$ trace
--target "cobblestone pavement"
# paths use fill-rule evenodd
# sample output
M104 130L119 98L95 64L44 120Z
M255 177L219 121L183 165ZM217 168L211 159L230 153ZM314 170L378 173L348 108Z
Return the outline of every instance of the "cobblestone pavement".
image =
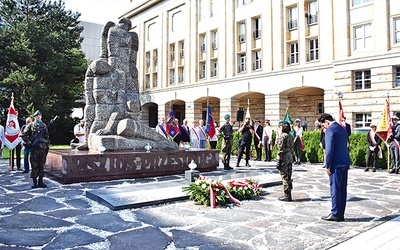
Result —
M242 206L231 206L215 208L195 205L190 200L140 208L113 211L86 197L84 191L89 190L116 187L139 182L145 182L155 186L157 182L185 177L182 175L145 179L128 180L62 185L45 177L48 188L31 189L31 180L28 174L23 174L19 171L9 171L7 160L0 160L0 249L169 249L321 249L329 249L400 215L400 175L390 174L385 170L365 172L359 168L352 168L349 172L348 201L344 222L328 222L321 220L321 216L329 214L330 204L328 179L321 164L304 164L294 167L294 179L293 202L281 202L276 199L282 194L282 186L265 187L261 196L254 200L244 201ZM274 162L251 162L251 169L259 169L278 175ZM248 168L240 167L240 172L246 172ZM218 171L223 171L221 166Z

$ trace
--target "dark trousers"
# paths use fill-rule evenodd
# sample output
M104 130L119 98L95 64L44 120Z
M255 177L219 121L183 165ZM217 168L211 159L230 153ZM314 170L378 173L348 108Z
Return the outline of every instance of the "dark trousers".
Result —
M239 164L242 158L243 153L245 152L246 156L246 164L247 164L250 158L250 153L251 141L245 141L240 144L242 145L239 145L238 153L238 157L237 164Z
M389 150L390 148L390 157L391 165L392 169L398 169L399 167L399 159L400 161L399 154L399 150L395 143L391 142L390 145Z
M10 156L10 164L12 169L14 166L14 159L16 159L16 165L18 170L22 169L21 168L21 144L18 144L12 151L11 149L12 154Z
M332 206L331 210L331 214L336 217L343 218L344 216L346 204L347 192L348 169L348 167L344 167L340 168L335 168L333 172L329 177L330 183L330 190Z
M30 163L32 171L31 172L30 177L32 178L43 177L44 175L44 168L46 161L46 155L47 155L45 150L40 148L32 148L30 151Z
M378 153L379 152L378 148L374 148L376 149L373 151L372 151L368 149L367 156L366 167L369 168L371 164L371 160L372 162L372 167L375 168L377 167L377 163Z
M272 145L270 144L268 144L268 140L266 138L264 141L264 147L266 158L267 161L271 161L272 159Z
M262 146L260 147L257 145L255 145L256 157L256 159L261 160L262 154Z
M25 171L29 171L29 149L25 148L24 149L24 169Z
M217 143L217 141L210 141L210 145L211 149L216 149Z

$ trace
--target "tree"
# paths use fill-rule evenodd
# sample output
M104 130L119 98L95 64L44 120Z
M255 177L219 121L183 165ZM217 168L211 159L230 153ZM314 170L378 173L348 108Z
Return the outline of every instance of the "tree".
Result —
M80 14L65 10L65 5L63 1L35 0L0 0L0 102L3 112L2 124L11 100L11 93L14 93L14 103L19 111L19 116L24 117L31 115L33 110L40 109L44 115L43 120L48 121L57 114L63 122L58 122L55 127L58 133L51 136L53 143L64 143L71 139L72 128L75 122L70 117L73 108L80 106L78 102L82 100L84 87L83 82L86 68L88 64L84 54L80 49L82 39L80 35L83 29L79 24L78 18Z

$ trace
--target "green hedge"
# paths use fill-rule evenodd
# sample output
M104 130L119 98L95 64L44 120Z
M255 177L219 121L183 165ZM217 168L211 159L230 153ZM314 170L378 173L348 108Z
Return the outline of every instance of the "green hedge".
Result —
M304 131L303 134L303 139L305 146L302 157L302 161L306 162L315 163L323 163L324 156L323 155L323 151L319 144L320 138L320 131ZM368 148L367 139L367 133L352 133L349 138L350 144L349 146L350 150L351 166L360 166L365 167L366 163L366 153ZM378 160L378 168L387 168L387 153L388 153L386 145L383 142L381 145L383 152L383 158ZM240 137L240 133L236 131L234 134L233 140L232 155L237 155L238 147L237 142ZM276 159L277 153L277 148L274 143L272 154L272 158ZM222 138L219 138L217 148L220 151L222 143ZM274 130L273 135L273 141L275 142L276 135ZM252 152L255 152L255 146L256 145L252 144ZM263 159L265 159L265 153L263 149ZM255 158L254 155L251 157Z

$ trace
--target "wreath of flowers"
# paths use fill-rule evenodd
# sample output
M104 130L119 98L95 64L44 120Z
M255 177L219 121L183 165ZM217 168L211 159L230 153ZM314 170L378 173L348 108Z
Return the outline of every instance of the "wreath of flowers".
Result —
M245 179L244 181L240 181L236 180L230 181L225 185L220 181L216 181L208 178L204 176L201 176L195 180L195 182L186 187L182 188L183 192L189 195L189 199L194 201L195 205L201 205L212 206L213 208L230 203L241 205L241 200L247 199L251 199L256 196L260 195L262 189L258 183L258 182L251 179Z

